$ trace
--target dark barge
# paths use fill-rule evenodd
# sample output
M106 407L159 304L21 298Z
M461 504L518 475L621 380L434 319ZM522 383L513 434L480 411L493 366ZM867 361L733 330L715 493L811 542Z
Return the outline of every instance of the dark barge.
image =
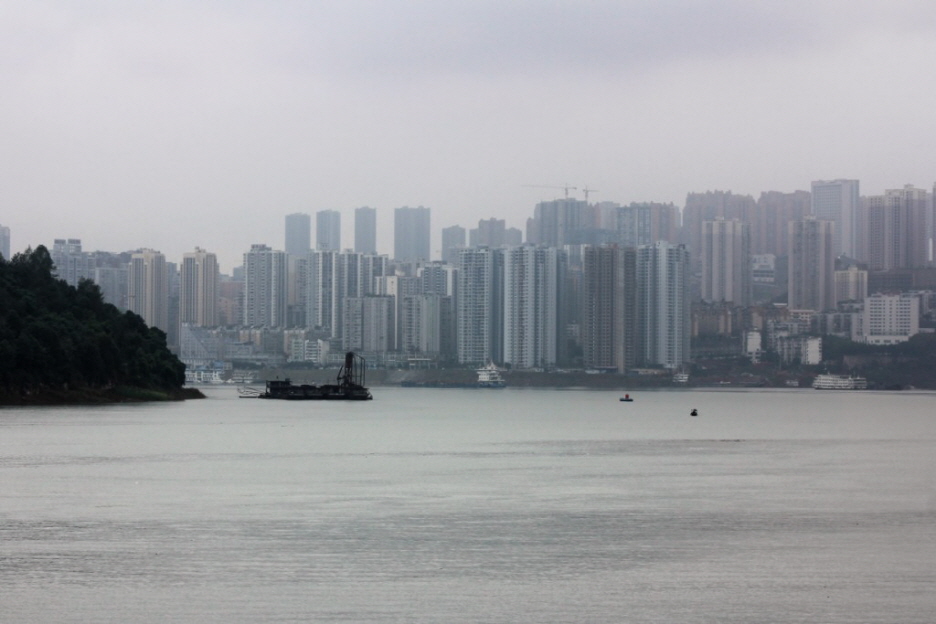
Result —
M372 396L368 388L364 386L366 365L365 359L351 352L345 354L345 362L339 371L335 384L307 384L295 385L287 378L283 380L268 380L264 391L253 388L247 388L240 391L240 398L274 399L287 400L372 400Z

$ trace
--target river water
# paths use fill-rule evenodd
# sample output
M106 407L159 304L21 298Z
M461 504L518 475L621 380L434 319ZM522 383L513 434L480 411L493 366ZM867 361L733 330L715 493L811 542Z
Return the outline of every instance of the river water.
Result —
M629 404L607 391L530 389L482 390L377 388L373 402L351 404L238 400L233 388L209 389L209 399L182 403L70 408L0 408L0 622L505 622L932 623L936 612L936 394L814 391L640 391Z

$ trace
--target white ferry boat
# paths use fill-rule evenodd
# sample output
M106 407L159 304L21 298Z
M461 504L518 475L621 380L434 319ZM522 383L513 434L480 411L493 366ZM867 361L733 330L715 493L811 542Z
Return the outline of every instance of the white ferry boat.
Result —
M478 373L477 388L503 388L507 386L499 368L491 362L475 371Z
M862 390L867 388L867 380L862 377L840 375L824 374L820 374L815 379L813 383L813 389L820 389L847 390Z

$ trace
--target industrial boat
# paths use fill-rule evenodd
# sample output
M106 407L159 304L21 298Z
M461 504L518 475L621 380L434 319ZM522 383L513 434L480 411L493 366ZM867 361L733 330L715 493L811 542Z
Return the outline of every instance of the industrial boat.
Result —
M287 378L283 380L267 380L265 390L250 388L240 390L240 398L272 399L289 400L369 400L373 398L368 388L363 385L366 366L364 358L357 356L352 352L347 352L345 358L345 362L339 371L335 384L307 384L295 385Z

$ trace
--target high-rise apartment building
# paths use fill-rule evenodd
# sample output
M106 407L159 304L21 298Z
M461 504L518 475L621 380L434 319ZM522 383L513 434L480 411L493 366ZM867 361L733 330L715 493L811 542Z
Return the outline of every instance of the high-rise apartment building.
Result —
M834 272L835 296L835 301L836 305L841 302L852 301L864 301L868 294L868 271L859 269L856 265L850 265L847 270L839 270Z
M141 316L147 325L158 328L169 334L170 327L169 312L169 282L168 269L165 257L162 253L149 249L144 249L132 254L129 269L129 286L128 309Z
M294 213L286 216L285 221L285 252L292 256L303 256L311 250L311 219L310 215L303 213Z
M750 215L749 222L751 233L751 255L771 254L775 256L786 256L788 249L788 222L800 220L811 214L811 192L801 190L789 193L770 191L761 193Z
M182 260L180 279L180 323L202 327L214 327L218 325L219 277L219 269L216 254L197 248L194 252L185 253Z
M316 245L316 250L324 251L327 250L339 251L341 247L340 213L335 210L323 210L316 213L316 231L315 235Z
M10 260L11 248L11 232L9 227L0 225L0 256L5 260Z
M886 270L908 268L920 268L928 265L930 240L928 231L930 204L927 191L907 185L902 189L887 190L884 195L867 197L867 225L868 263L871 270Z
M662 366L669 369L678 369L690 360L690 335L691 327L689 285L689 253L684 245L676 245L662 241L650 246L644 246L637 249L637 308L638 328L637 333L639 364Z
M457 250L466 246L466 232L464 228L458 225L454 225L443 229L441 234L442 248L441 256L443 261L449 264L455 264L457 255Z
M377 254L377 232L376 209L369 207L360 207L355 209L354 242L354 251L358 253L367 254Z
M276 251L263 244L253 244L249 252L244 254L244 289L243 324L252 327L281 328L287 326L287 254L282 251Z
M748 224L736 219L727 219L719 218L713 221L704 221L702 225L701 252L702 276L702 299L709 302L725 302L740 306L750 305L751 297L750 229Z
M394 261L431 261L430 250L431 243L430 228L430 208L421 207L401 207L394 210Z
M399 306L401 335L398 340L398 349L410 357L443 360L449 360L454 356L455 348L453 299L449 296L419 293L402 297L402 305Z
M359 352L377 361L388 352L393 350L395 342L394 303L392 297L372 295L345 298L342 312L342 350Z
M581 297L581 337L584 366L589 369L611 370L624 373L635 365L637 356L636 349L637 312L636 299L636 249L610 245L600 246L586 246L583 253Z
M811 217L802 220L789 223L788 278L788 305L791 310L810 310L821 311L834 307L835 303L834 278L834 264L835 258L833 238L834 222Z
M551 367L564 360L565 350L563 309L567 268L566 253L559 248L526 245L504 249L504 317L504 363L520 369Z
M584 236L584 231L594 226L592 216L595 211L590 210L586 201L566 198L543 202L536 205L533 218L527 223L527 242L533 244L554 247L559 247L570 244L582 244Z
M458 270L457 333L457 359L460 364L482 365L488 362L503 363L503 276L504 254L502 249L495 250L488 248L468 248L459 250L457 261Z
M691 259L691 265L693 272L701 271L702 228L705 221L713 221L718 218L729 219L737 219L744 222L750 222L752 213L756 210L756 203L750 195L738 195L731 192L717 191L711 191L703 193L688 193L682 217L682 239L686 243Z
M813 181L811 187L812 215L821 220L831 221L834 225L833 230L833 252L836 257L843 255L855 258L858 254L859 180L838 179L830 181Z
M386 256L358 254L353 252L315 251L309 254L306 272L306 325L308 329L317 329L326 331L333 338L343 338L344 300L350 297L363 297L376 293L376 280L387 273L388 263Z
M673 243L677 243L680 222L679 212L674 204L651 203L632 203L627 206L623 206L615 208L615 222L613 226L617 233L617 243L625 247L636 247L644 245L650 245L662 240Z
M79 281L83 279L93 279L96 266L95 260L92 254L82 251L81 239L54 239L53 246L49 253L54 265L55 276L72 286L77 286Z
M376 294L391 297L394 302L394 307L397 343L394 347L400 350L405 349L399 341L403 339L402 316L402 307L407 297L422 293L422 280L413 275L403 275L398 274L379 277L376 281Z

